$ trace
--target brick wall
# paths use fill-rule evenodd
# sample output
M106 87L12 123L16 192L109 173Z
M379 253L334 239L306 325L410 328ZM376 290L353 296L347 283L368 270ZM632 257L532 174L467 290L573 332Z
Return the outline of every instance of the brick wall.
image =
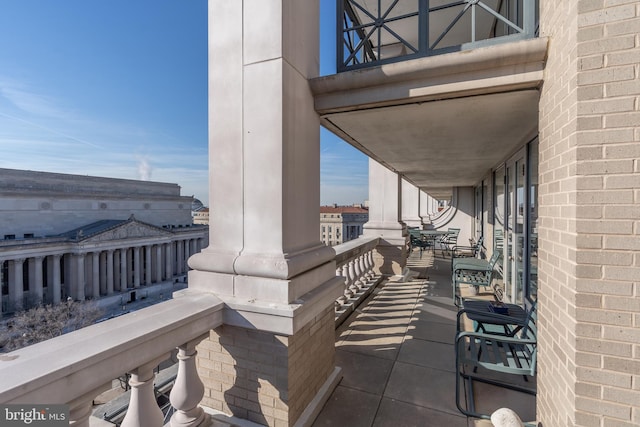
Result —
M198 347L198 372L205 385L205 394L202 404L211 408L265 425L283 427L293 425L330 375L335 365L334 359L335 325L333 307L329 307L293 336L284 336L226 325L211 331L209 339L204 340Z
M538 415L544 426L640 426L640 306L640 238L640 158L639 61L640 6L637 0L574 0L559 2L541 1L541 36L550 37L549 55L540 105L540 364Z

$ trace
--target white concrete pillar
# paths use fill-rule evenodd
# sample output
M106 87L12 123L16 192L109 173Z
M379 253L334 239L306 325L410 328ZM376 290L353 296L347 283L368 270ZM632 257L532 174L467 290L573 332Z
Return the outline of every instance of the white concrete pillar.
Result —
M114 293L114 250L106 250L106 281L107 295L110 295Z
M152 246L147 244L144 248L145 252L145 257L144 280L144 284L148 286L152 284Z
M287 346L293 342L300 343L296 350L309 356L293 364L286 350L269 368L278 370L287 380L273 383L280 393L266 390L245 389L257 403L263 394L278 403L275 424L294 425L298 414L294 408L305 408L333 371L335 346L333 321L309 327L316 319L333 317L334 302L343 292L343 280L335 275L335 251L321 243L319 237L320 172L319 121L307 80L318 75L319 9L318 0L293 1L274 0L209 0L209 130L209 201L214 208L210 213L210 245L189 259L189 287L213 292L223 300L238 301L226 308L224 334L231 334L238 328L254 329L261 339ZM296 337L307 325L315 334L304 341ZM206 389L221 389L220 381L204 378ZM318 374L312 381L302 373ZM308 393L293 393L299 387ZM239 405L255 405L247 400ZM211 352L203 358L216 356Z
M134 247L133 250L133 284L134 288L140 288L141 274L142 274L141 270L140 253L140 247Z
M61 260L61 255L56 254L52 256L52 304L55 305L61 303L61 270L60 266Z
M40 304L43 300L43 256L37 256L30 259L34 266L33 271L33 275L30 279L30 291L32 299L32 304Z
M92 293L92 298L96 299L100 297L100 252L92 252L92 281L91 285Z
M382 238L376 250L375 259L375 272L386 275L401 275L406 264L407 250L407 235L405 226L401 220L401 176L369 158L369 220L364 226L364 236L373 236Z
M128 248L123 248L119 250L120 254L120 290L123 291L128 288L128 258L127 254Z
M85 254L77 254L74 256L75 262L75 278L74 283L76 284L72 298L78 301L84 301L85 299Z
M420 216L420 190L415 186L403 178L401 181L402 191L401 203L402 221L409 227L417 227L422 228L422 219Z

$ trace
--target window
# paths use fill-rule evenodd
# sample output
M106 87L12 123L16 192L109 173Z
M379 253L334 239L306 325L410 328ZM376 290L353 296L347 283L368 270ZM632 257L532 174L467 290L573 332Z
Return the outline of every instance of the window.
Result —
M4 236L4 240L13 240L15 239L15 235L13 234L5 234Z

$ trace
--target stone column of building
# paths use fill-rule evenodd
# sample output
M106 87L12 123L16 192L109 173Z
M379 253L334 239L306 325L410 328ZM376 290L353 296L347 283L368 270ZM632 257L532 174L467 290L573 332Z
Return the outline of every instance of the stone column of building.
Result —
M32 300L32 304L36 305L42 303L44 290L43 285L43 256L37 256L30 259L33 264L33 274L30 288L30 292Z
M145 258L144 279L144 284L148 286L151 285L152 281L152 245L144 245L145 254Z
M114 264L113 262L114 284L114 291L121 291L121 281L120 277L121 267L120 268L121 260L121 250L114 250L113 254Z
M229 303L223 327L211 331L210 338L200 344L199 367L206 390L203 404L264 425L293 426L324 384L328 386L338 377L334 368L334 301L341 293L343 283L335 275L334 251L319 242L319 125L307 79L318 74L318 1L209 0L210 142L210 204L225 207L210 212L210 246L189 259L189 287L212 292ZM222 372L213 368L222 360ZM244 398L231 400L237 394Z
M540 2L540 34L550 39L540 103L539 198L539 370L537 404L538 418L544 426L640 426L639 348L640 334L638 315L640 308L640 166L640 115L637 102L640 94L638 26L640 19L638 2L566 1L562 2Z
M422 219L420 216L420 190L414 185L404 179L401 179L401 183L402 195L401 199L402 203L401 209L402 215L402 221L409 227L415 227L422 228Z
M135 289L140 287L141 278L142 270L141 272L140 251L140 247L134 247L133 250L133 285Z
M100 297L100 252L92 252L92 281L91 285L92 291L92 298L96 299Z
M107 295L112 295L114 292L114 250L106 250L106 281Z
M401 176L381 165L373 159L369 159L369 220L364 226L364 236L380 237L381 240L374 254L375 272L386 275L401 275L406 263L408 237L405 226L401 221Z
M99 285L100 295L106 296L108 292L107 287L107 251L101 251L99 258Z
M155 279L156 283L161 283L163 280L162 273L163 275L163 265L162 248L162 244L156 244L155 247L156 261L155 268L156 270L155 275Z
M52 257L52 304L55 305L61 303L61 268L60 270L61 255L55 254Z
M173 277L173 252L172 250L173 246L173 242L170 242L165 245L165 280L171 281Z
M179 275L184 273L185 271L184 265L185 261L185 240L179 240L176 242L177 250L177 269L176 274Z
M74 281L75 285L72 296L75 300L80 301L85 301L85 280L86 282L85 273L85 254L80 253L74 256L75 264L75 279Z
M23 276L23 267L25 259L21 258L9 260L9 304L16 310L20 310L23 306L24 289Z
M127 254L128 248L123 248L119 250L120 254L120 290L125 291L128 287L128 258Z

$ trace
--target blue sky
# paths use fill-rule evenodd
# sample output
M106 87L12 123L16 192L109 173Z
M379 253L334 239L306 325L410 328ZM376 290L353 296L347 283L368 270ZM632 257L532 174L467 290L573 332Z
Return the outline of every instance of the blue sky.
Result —
M179 183L184 195L194 195L207 203L207 0L65 0L61 2L48 0L0 0L0 167ZM321 135L321 204L363 202L367 197L367 158L323 128ZM321 74L332 74L335 69L334 0L321 0Z

